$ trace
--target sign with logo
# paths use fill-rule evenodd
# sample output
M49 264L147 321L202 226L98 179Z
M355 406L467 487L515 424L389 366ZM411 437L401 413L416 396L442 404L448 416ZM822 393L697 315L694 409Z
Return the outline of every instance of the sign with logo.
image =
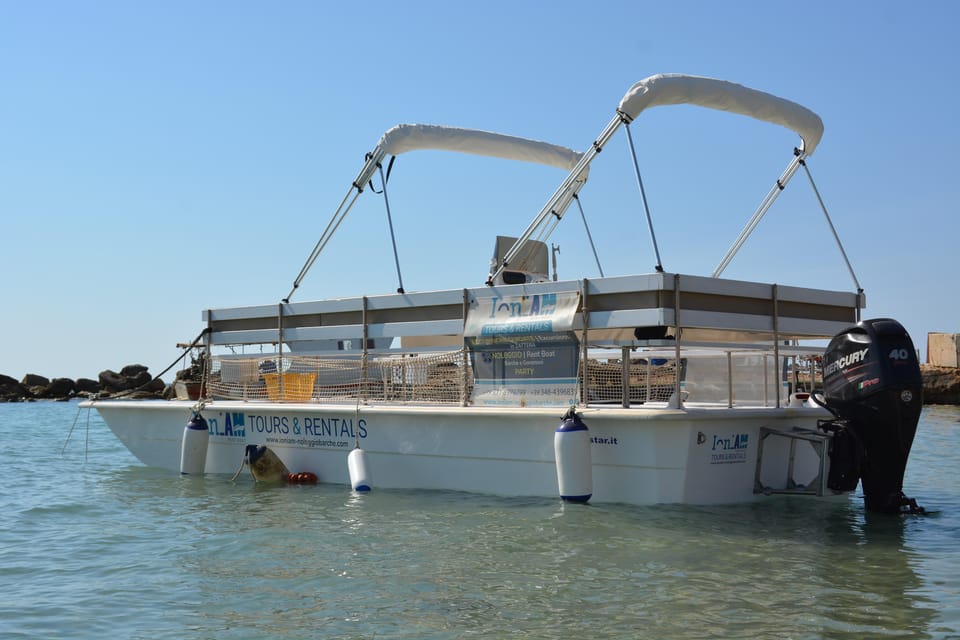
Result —
M579 292L522 296L494 296L476 299L469 310L465 329L466 343L471 353L475 380L472 402L478 405L520 406L554 406L571 404L576 398L579 360L579 342L572 328L575 315L579 305Z
M748 433L735 433L721 435L713 434L710 446L710 464L730 464L745 463L747 460L747 452L750 442Z
M473 299L468 314L463 335L470 337L539 334L568 331L573 328L573 323L580 300L580 292L563 292L542 294L510 296L493 296Z

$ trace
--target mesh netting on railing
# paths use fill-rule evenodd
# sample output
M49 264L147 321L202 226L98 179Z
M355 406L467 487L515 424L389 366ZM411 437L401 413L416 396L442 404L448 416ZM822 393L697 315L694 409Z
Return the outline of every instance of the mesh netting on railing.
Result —
M459 351L437 353L380 356L368 355L365 366L362 357L342 358L323 356L275 355L264 357L212 357L207 383L208 396L217 399L263 400L296 402L335 401L403 402L434 404L461 404L465 392L468 398L472 385L472 375L464 376L463 353Z
M658 402L666 402L674 391L676 370L675 359L635 358L628 363L628 396L631 403ZM588 401L592 403L622 403L624 395L623 374L623 366L619 360L604 361L591 358L587 360L586 372Z

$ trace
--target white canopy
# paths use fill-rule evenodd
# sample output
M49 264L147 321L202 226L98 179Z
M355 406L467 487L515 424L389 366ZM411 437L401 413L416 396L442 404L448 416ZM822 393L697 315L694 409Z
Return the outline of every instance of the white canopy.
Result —
M387 131L378 144L385 154L396 155L410 151L425 149L450 151L537 163L560 168L570 172L583 154L564 147L535 140L485 131L424 124L400 124Z
M387 155L395 155L416 150L441 150L536 163L559 168L572 173L585 155L565 147L544 142L485 131L434 125L414 124L399 124L384 133L374 150L367 154L362 168L334 214L294 282L293 287L284 301L288 301L347 214L359 195L380 167L383 160ZM581 170L567 180L576 183L576 188L582 187L587 178L588 169L585 164ZM576 189L567 189L565 207L576 192Z
M377 167L386 155L395 155L416 150L434 150L449 151L542 164L570 171L575 167L583 154L561 146L525 138L485 131L435 125L415 124L399 124L384 133L373 152L369 153L366 163L354 183L359 189L371 178ZM585 181L587 171L580 174Z
M678 104L691 104L713 109L737 113L783 126L796 132L803 140L803 152L807 155L812 155L823 134L823 123L818 115L797 103L734 83L711 78L676 74L657 74L635 83L620 102L619 111L634 120L644 109L656 106Z

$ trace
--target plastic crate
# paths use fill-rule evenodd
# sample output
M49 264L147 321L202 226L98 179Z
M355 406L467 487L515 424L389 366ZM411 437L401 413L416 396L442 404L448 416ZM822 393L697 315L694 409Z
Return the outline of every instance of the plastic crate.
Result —
M312 397L316 373L283 373L283 401L300 402L308 402ZM262 376L266 384L268 398L275 401L280 398L280 374L274 373L266 373Z

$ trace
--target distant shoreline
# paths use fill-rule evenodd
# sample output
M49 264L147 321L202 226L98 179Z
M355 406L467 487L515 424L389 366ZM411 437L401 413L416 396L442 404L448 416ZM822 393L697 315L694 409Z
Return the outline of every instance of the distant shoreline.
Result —
M172 388L158 378L154 378L144 365L127 365L118 372L106 370L99 373L97 379L87 378L56 378L50 379L37 374L27 374L19 381L12 377L0 373L0 402L17 402L37 400L68 400L76 398L82 399L95 397L104 398L155 399L169 398L173 396Z
M39 400L56 400L60 401L89 398L170 399L174 397L173 385L168 385L158 378L154 379L143 365L126 365L119 373L108 370L100 373L97 380L86 378L73 379L65 378L50 379L34 374L27 374L19 381L9 376L0 374L0 402L19 402ZM960 368L929 365L923 364L921 368L923 383L924 404L960 405Z

